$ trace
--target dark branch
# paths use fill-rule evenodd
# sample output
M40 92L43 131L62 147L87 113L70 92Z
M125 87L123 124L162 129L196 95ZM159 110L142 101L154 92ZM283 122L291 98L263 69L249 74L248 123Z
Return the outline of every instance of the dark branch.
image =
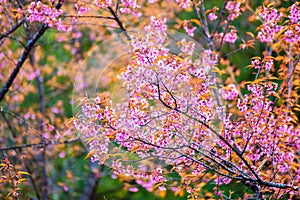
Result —
M28 57L32 48L33 48L35 44L45 32L48 28L49 28L47 24L43 24L39 31L36 32L33 36L27 43L26 47L25 47L23 52L21 56L18 61L18 62L10 75L8 79L5 83L3 87L0 92L0 103L4 98L4 97L9 90L9 89L14 81L24 63ZM59 1L56 5L56 9L60 9L64 0L59 0ZM14 29L11 29L11 33L12 32L18 28L18 27ZM25 21L23 19L23 21L19 26Z
M43 148L47 146L54 145L66 144L73 143L80 141L80 139L76 138L76 139L61 141L63 142L49 142L43 143L45 142L39 143L34 143L21 145L17 146L13 146L2 148L0 148L0 152L12 150L28 148Z
M7 37L21 26L25 21L24 19L20 21L18 23L12 27L11 28L11 29L4 33L0 35L0 40L1 40L6 37Z

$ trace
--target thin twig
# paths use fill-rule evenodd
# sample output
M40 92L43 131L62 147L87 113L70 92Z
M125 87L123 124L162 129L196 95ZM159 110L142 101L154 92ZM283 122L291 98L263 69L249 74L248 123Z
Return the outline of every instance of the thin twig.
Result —
M42 143L44 142L38 143L33 143L21 145L17 145L8 147L0 148L0 152L2 152L12 150L28 148L44 148L48 146L55 145L67 144L71 143L75 143L81 140L77 138L76 139L61 141L63 142L50 142Z
M12 33L18 29L25 21L24 19L22 20L20 20L17 24L12 27L11 28L11 29L4 33L0 35L0 40L1 40L6 37L7 37Z
M115 11L110 7L108 7L108 8L110 12L114 17L115 21L116 21L120 28L124 33L128 40L131 40L131 38L128 34L127 31L123 25L123 24L120 20Z
M65 15L61 17L66 18L74 18L72 17L79 18L95 18L106 19L115 20L115 19L114 17L110 17L97 15Z
M218 17L218 20L212 33L210 37L211 37L211 40L213 40L215 33L216 33L219 26L222 20L223 15L225 14L225 8L227 4L228 0L225 0L224 3L224 4L220 13Z

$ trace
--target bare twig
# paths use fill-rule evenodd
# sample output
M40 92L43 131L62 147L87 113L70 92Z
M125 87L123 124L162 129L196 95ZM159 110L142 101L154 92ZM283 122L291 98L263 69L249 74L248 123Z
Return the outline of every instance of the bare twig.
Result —
M79 18L90 18L88 19L92 18L96 18L105 19L115 20L115 18L113 17L109 17L97 15L65 15L61 17L70 18L74 18L72 17Z
M119 26L122 31L123 31L125 35L128 40L131 40L131 38L128 34L127 31L123 25L123 24L120 20L115 11L110 7L108 7L108 8L110 12L113 16L115 20Z
M221 11L218 17L218 20L210 37L211 37L211 40L213 40L214 36L217 31L217 30L221 23L223 16L225 13L225 8L227 4L228 0L225 0Z

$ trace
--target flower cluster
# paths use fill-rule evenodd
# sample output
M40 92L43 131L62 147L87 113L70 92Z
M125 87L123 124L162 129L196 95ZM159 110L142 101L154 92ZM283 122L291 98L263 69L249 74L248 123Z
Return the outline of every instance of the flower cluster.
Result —
M284 34L284 40L289 43L294 44L298 44L300 40L300 26L295 26L294 32L293 30L287 30Z
M213 21L217 19L217 15L214 13L212 12L208 14L208 17L210 21Z
M234 41L236 41L238 37L236 33L236 31L232 30L230 32L225 34L224 39L225 42L234 43L236 42Z
M290 14L288 15L289 21L290 19L290 24L286 30L284 34L284 40L289 43L298 45L300 41L300 5L295 3L290 8Z
M82 14L91 10L91 8L86 4L79 3L75 3L75 6L74 4L76 11L77 9L78 14Z
M184 9L188 8L192 6L192 1L190 0L176 0L176 1L179 5L180 9Z
M230 84L224 87L224 88L220 90L221 95L222 93L223 98L227 100L231 100L235 99L238 95L239 94L237 88L236 90L236 86L234 84Z
M151 16L150 20L150 24L149 25L145 27L145 31L149 32L153 31L157 32L158 31L163 33L167 30L167 26L166 23L167 19L166 18L162 19L159 19L154 16Z
M112 5L112 0L94 0L94 4L99 8L104 8L108 7Z
M239 100L238 107L245 117L243 120L237 122L234 127L233 131L237 135L244 138L247 143L239 144L242 148L242 145L248 151L253 153L247 154L247 157L255 163L263 158L267 161L271 161L280 173L296 173L296 171L290 167L297 152L296 150L300 148L300 144L297 138L300 130L294 127L289 116L286 112L280 109L275 109L274 115L271 111L274 103L265 97L275 94L274 92L277 88L277 84L271 82L261 83L262 84L256 83L252 84L247 87L251 94L245 96L244 100ZM278 148L276 144L283 143L288 140L290 144L293 144L293 148L284 147Z
M299 2L297 5L296 3L294 4L290 7L290 15L287 17L290 19L291 23L295 24L299 22L300 18L300 9Z
M226 18L231 21L239 17L240 13L240 9L241 3L238 1L228 1L225 7L225 8L229 13L228 17Z
M274 64L274 62L272 58L267 57L265 58L261 61L260 59L255 59L251 61L251 64L253 68L258 69L264 69L268 71L269 71L273 68Z
M70 31L71 29L71 27L67 27L67 26L63 24L62 20L59 18L57 18L63 14L63 10L59 9L59 10L55 8L42 3L43 2L37 1L39 2L32 2L29 6L27 10L28 14L27 19L31 22L40 22L46 24L51 28L52 28L56 27L58 30L63 31Z
M185 55L190 56L195 52L195 42L191 41L186 41L186 39L182 39L178 44L181 48L180 47L181 52Z
M272 42L274 39L276 34L280 32L282 30L282 26L278 25L278 22L282 16L282 15L279 11L274 8L270 8L264 7L263 8L259 13L259 16L264 20L264 24L263 25L260 29L258 35L259 40L262 42Z
M126 14L131 14L136 17L140 17L142 15L141 12L136 11L136 9L140 8L142 6L137 5L137 4L136 0L121 0L120 11L121 13ZM111 0L107 0L109 1Z
M185 21L183 25L184 28L188 35L192 37L194 36L194 32L196 29L197 28L193 26L190 22L186 21Z

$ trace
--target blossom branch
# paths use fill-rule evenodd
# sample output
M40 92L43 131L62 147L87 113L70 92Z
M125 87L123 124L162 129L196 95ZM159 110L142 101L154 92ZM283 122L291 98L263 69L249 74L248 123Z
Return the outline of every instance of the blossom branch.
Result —
M43 24L41 28L37 31L27 43L21 56L18 61L18 62L10 75L8 79L5 83L3 87L0 92L0 102L3 100L6 94L9 90L11 86L18 74L23 65L27 59L29 55L31 50L34 46L35 44L45 32L49 27L47 24ZM61 8L63 1L64 0L59 0L59 1L56 6L57 11L58 10ZM20 23L19 27L21 25Z

